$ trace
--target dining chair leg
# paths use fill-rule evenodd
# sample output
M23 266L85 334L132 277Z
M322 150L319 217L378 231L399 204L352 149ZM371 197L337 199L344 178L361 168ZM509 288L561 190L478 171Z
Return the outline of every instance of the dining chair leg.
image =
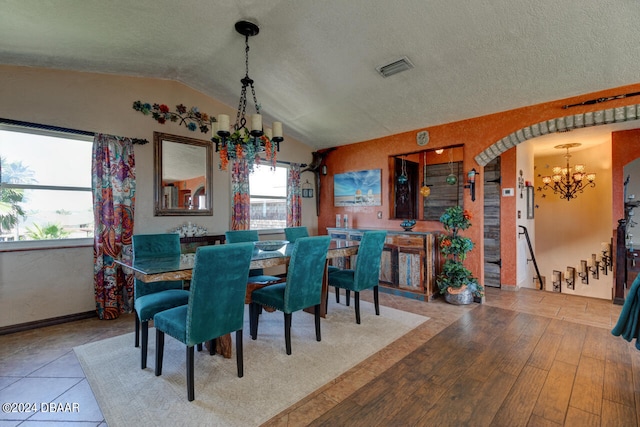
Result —
M320 323L321 319L320 318L320 314L321 308L319 304L315 306L315 310L314 310L316 338L317 341L321 341L321 327Z
M164 332L160 331L161 330L156 329L156 341L155 374L156 376L160 376L162 372L163 357L164 343Z
M378 286L374 286L373 290L374 294L374 299L375 313L376 315L380 315L379 302L379 288Z
M334 287L335 293L336 303L340 303L340 296L339 289L338 287Z
M188 397L188 401L194 401L194 346L187 346L186 351L186 357L187 361L186 366L187 383Z
M202 343L198 343L197 345L197 349L199 352L203 350L203 346Z
M148 321L143 321L145 322L141 322L141 369L145 369L147 365L147 360L148 338Z
M290 313L284 313L285 342L286 346L286 354L289 355L291 354L291 326L292 314Z
M216 339L214 338L209 341L209 354L211 355L215 355L216 353Z
M346 297L345 295L346 301L346 306L350 306L350 290L346 289L345 291Z
M139 347L140 331L140 321L137 312L134 311L135 322L135 328L134 326L135 334L135 340L134 347Z
M261 305L251 302L249 306L250 324L250 334L253 340L257 340L258 318L259 312Z
M243 378L243 330L241 329L236 332L236 355L237 363L238 377Z
M358 291L354 291L355 310L356 318L356 323L359 324L361 323L360 312L360 302L359 293Z

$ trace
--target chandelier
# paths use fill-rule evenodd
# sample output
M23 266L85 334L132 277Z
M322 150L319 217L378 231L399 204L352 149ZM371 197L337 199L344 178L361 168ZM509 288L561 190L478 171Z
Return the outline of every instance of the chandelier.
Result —
M566 149L565 160L566 158L566 167L555 166L552 170L553 176L542 176L543 185L542 189L552 189L555 194L559 194L561 198L568 200L578 197L576 193L582 193L585 188L590 187L595 187L595 173L589 173L585 172L585 166L581 164L577 164L572 168L569 162L570 156L569 149L582 145L578 143L570 143L556 146L553 148L560 149Z
M280 149L279 144L283 141L282 122L273 122L273 129L263 129L260 111L260 105L257 101L253 80L249 76L249 46L248 41L249 37L259 34L259 28L256 24L246 21L238 21L235 25L236 31L245 37L245 76L241 79L242 87L236 119L233 129L230 129L229 116L224 114L218 115L217 122L213 124L213 140L220 157L220 169L226 170L229 160L240 159L246 160L249 170L253 171L254 165L260 163L260 156L263 152L266 158L270 163L275 168L277 153ZM256 110L256 114L251 115L250 130L247 126L246 112L247 100L247 88L250 88Z

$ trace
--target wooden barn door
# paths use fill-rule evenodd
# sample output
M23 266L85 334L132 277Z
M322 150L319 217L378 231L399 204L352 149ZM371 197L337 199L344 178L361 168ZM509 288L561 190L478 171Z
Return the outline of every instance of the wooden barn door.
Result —
M484 285L491 287L501 287L500 275L501 269L500 244L500 158L498 157L485 166L484 171L484 250Z

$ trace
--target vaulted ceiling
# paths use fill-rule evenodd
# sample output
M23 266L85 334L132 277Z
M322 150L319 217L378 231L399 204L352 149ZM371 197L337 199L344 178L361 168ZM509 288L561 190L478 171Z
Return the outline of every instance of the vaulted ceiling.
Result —
M577 0L482 0L472 1L450 0L206 0L79 0L4 0L0 9L0 63L174 79L236 108L244 70L244 37L235 32L234 23L247 18L260 25L260 34L250 39L249 75L255 80L257 96L268 123L275 119L284 122L285 133L317 149L379 137L633 83L640 81L638 30L640 4L635 0L601 0L593 3ZM415 68L384 79L377 73L376 67L406 56Z

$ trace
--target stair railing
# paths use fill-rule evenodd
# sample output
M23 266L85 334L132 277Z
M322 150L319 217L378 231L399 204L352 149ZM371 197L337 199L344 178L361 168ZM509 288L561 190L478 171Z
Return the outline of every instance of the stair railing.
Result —
M523 231L518 234L523 235L524 234L526 239L529 250L530 255L536 272L537 278L538 276L539 289L542 290L544 285L542 279L541 275L539 271L535 256L527 228L525 226L519 225L519 226Z

